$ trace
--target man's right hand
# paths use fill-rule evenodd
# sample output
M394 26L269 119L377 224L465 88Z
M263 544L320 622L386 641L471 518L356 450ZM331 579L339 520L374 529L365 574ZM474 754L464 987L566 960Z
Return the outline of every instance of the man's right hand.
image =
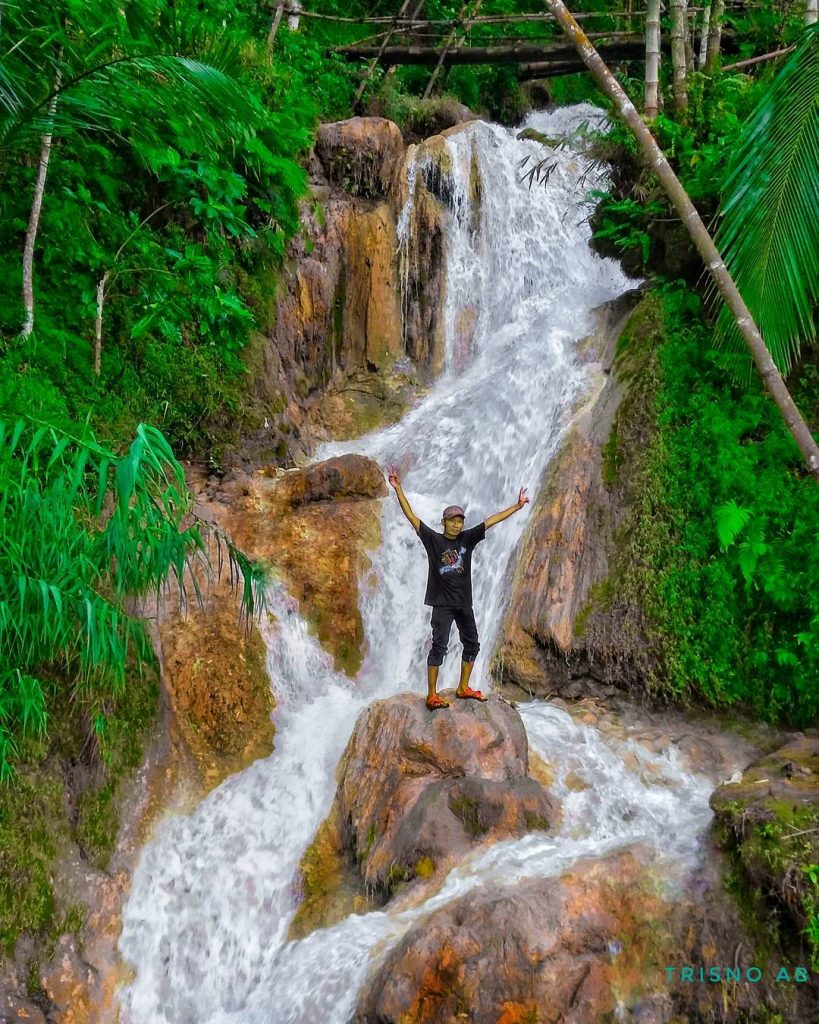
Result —
M387 466L388 478L390 484L396 489L401 486L401 482L397 466L392 464Z

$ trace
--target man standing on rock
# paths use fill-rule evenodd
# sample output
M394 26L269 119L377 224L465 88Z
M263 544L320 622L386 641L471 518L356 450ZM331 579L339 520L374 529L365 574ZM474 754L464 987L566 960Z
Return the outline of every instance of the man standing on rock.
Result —
M450 707L436 692L439 669L445 657L453 619L457 624L463 648L460 679L455 696L462 699L488 700L479 690L471 690L469 680L480 645L472 606L471 557L475 546L484 539L487 529L509 517L529 502L525 488L520 489L518 502L468 530L464 530L464 510L458 505L447 506L442 513L443 534L434 532L414 514L403 491L397 467L391 464L387 468L389 482L394 488L402 509L424 545L429 559L429 568L425 604L432 606L431 622L433 638L427 661L428 696L425 703L430 710Z

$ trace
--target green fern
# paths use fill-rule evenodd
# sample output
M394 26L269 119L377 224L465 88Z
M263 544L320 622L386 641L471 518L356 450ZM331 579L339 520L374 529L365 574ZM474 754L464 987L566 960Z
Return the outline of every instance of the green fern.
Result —
M716 509L715 514L717 535L721 546L723 550L732 545L750 520L752 514L750 510L737 505L736 501L732 499Z

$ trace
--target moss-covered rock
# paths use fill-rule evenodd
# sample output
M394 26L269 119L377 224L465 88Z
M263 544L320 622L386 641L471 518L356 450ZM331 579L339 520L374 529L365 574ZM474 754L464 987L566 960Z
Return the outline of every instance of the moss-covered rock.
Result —
M720 786L710 798L721 843L736 857L745 894L768 919L771 905L783 907L809 947L815 970L819 963L819 736L801 736L753 764L738 778Z

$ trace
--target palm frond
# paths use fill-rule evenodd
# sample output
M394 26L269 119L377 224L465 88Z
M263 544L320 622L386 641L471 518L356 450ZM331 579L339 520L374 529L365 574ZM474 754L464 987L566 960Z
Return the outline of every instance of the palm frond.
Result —
M819 102L819 25L806 31L805 39L775 78L772 87L746 123L739 149L726 177L722 223L715 239L727 266L756 321L779 370L786 373L798 355L802 343L814 337L813 310L819 298ZM750 378L752 367L750 356L726 307L718 318L717 339L738 376Z
M234 77L240 67L239 45L227 29L216 30L205 18L158 17L157 5L135 2L122 7L107 0L71 3L70 19L59 7L21 4L16 16L4 23L4 38L12 40L0 55L0 148L10 149L28 145L46 131L63 137L79 131L101 131L136 138L154 138L158 127L174 116L184 119L196 139L224 137L227 128L238 123L249 131L264 118L264 110L251 92Z

